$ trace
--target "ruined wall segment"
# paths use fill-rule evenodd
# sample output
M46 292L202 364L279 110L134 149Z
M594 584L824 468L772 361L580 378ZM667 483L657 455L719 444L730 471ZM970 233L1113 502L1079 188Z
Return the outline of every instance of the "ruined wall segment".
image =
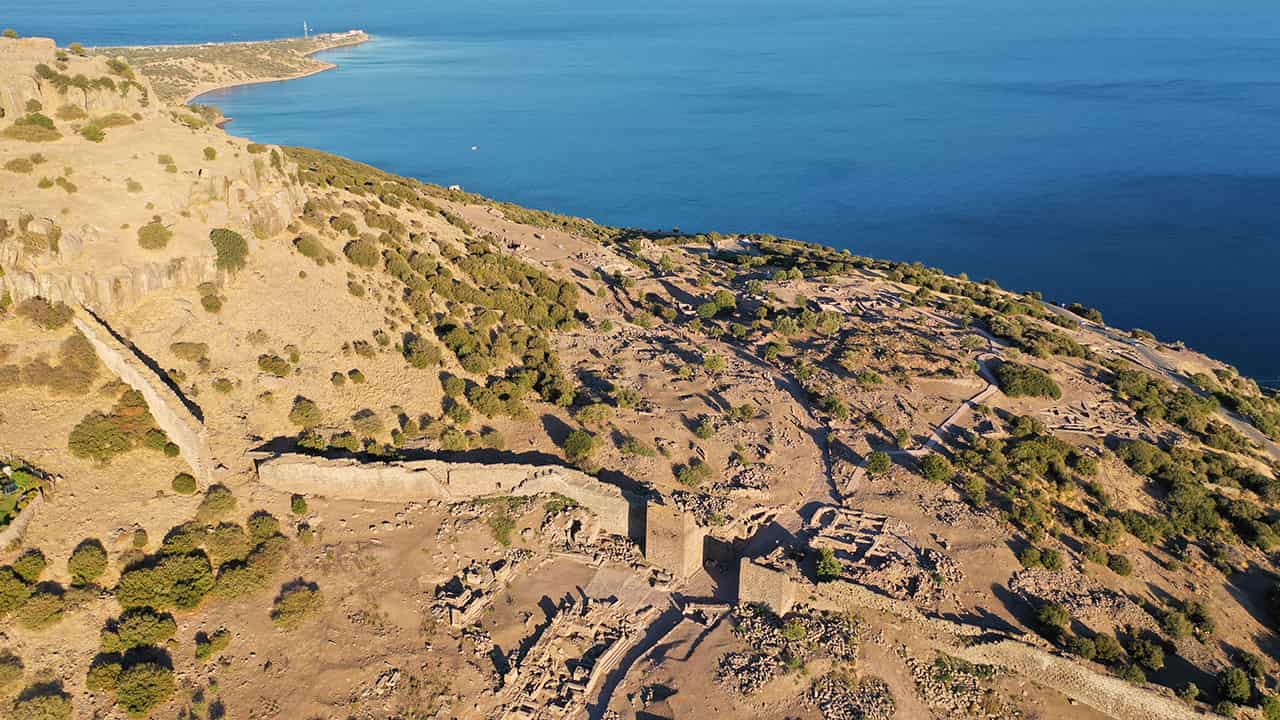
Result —
M795 602L798 587L792 577L795 568L773 559L742 557L739 564L738 604L761 604L780 616L791 610Z
M190 467L194 476L203 483L208 483L212 469L206 429L200 419L195 416L174 390L161 380L131 348L116 337L107 325L91 313L82 310L73 319L75 326L92 345L99 359L123 381L142 395L157 424L180 449L180 454Z
M703 547L706 531L698 526L693 515L673 506L649 503L646 510L645 558L652 564L669 571L679 578L686 578L702 569Z
M489 496L527 496L556 493L569 498L595 513L603 530L618 535L627 536L630 502L619 488L601 482L573 468L509 464L454 463L437 460L388 461L362 462L350 459L332 459L296 454L286 454L263 460L258 464L259 480L274 489L291 493L321 495L332 498L378 502L411 502L432 499L458 501Z

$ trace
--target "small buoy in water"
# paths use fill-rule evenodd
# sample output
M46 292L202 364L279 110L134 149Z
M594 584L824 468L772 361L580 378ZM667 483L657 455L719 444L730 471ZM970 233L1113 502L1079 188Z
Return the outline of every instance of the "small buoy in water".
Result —
M469 148L473 151L477 151L478 149L478 145L474 145Z

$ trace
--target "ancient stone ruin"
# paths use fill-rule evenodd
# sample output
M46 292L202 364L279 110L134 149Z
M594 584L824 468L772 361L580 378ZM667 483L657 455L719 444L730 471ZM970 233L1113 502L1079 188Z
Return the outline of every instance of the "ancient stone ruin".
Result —
M589 509L596 515L600 528L615 535L628 536L631 502L619 488L599 481L571 467L512 464L454 463L433 459L359 462L351 459L334 459L298 454L284 454L258 462L258 475L261 482L282 492L321 495L333 498L379 502L414 502L433 499L453 502L491 496L530 496L544 494L562 495Z
M505 720L559 720L578 717L585 709L592 692L607 673L616 666L628 649L638 641L657 612L652 606L631 611L624 602L615 598L596 599L584 595L579 598L568 596L562 600L556 613L538 637L536 642L511 662L511 669L504 679L503 695L506 702Z
M111 329L95 315L87 311L78 313L73 319L75 326L90 343L103 364L143 396L156 423L179 449L181 457L185 460L198 480L208 482L211 470L211 460L206 430L202 422L172 388L158 377L135 350L117 337Z
M794 561L787 557L785 548L778 548L768 556L757 558L742 557L739 563L739 578L738 599L739 605L762 605L781 617L791 610L796 600L797 584L793 577L799 573Z

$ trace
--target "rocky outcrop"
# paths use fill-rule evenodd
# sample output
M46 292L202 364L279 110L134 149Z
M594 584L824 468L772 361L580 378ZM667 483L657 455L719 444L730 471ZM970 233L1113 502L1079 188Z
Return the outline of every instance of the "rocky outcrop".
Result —
M493 496L528 496L554 493L566 496L595 513L603 530L626 537L629 529L630 503L619 488L601 482L575 469L557 466L539 466L516 464L451 463L438 460L367 462L345 459L331 459L302 455L282 455L263 460L258 465L259 481L282 492L317 495L340 499L401 503L433 499L457 501Z
M127 114L156 112L151 89L144 77L113 72L106 57L85 57L63 54L60 60L54 40L46 38L0 39L0 76L6 79L0 86L0 118L16 118L25 115L29 101L39 102L48 116L64 105L77 106L91 116L119 112ZM37 65L48 69L42 74L37 72Z
M143 396L157 424L180 449L180 454L190 467L193 475L203 483L209 480L211 469L210 455L205 427L177 393L158 376L135 350L119 339L104 322L87 310L77 314L73 321L78 330L88 339L102 363Z
M73 305L82 305L104 311L116 310L138 303L150 292L174 287L194 287L203 282L221 283L222 277L215 267L213 256L171 258L167 260L97 269L26 269L6 261L4 247L0 247L0 267L4 268L3 284L15 303L36 296Z

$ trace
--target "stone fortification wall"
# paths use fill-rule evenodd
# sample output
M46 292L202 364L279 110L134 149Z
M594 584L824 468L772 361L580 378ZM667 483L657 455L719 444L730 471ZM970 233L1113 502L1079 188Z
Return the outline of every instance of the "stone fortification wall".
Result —
M884 612L902 618L912 627L931 636L935 646L946 653L973 663L994 665L1058 690L1069 698L1118 720L1190 720L1203 717L1183 703L1164 694L1130 684L1118 678L1095 670L1083 662L1054 654L1045 641L1034 635L974 643L973 639L991 632L977 626L925 615L909 603L882 596L867 588L848 582L821 583L812 590L816 606L847 610L850 606Z
M604 530L619 535L628 535L630 503L619 488L598 481L573 468L514 464L452 463L437 460L364 462L348 459L330 459L301 455L283 455L261 461L257 466L260 482L283 492L320 495L334 498L380 502L408 502L434 499L457 501L489 496L509 495L524 496L553 493L564 495L594 512Z
M1204 717L1181 701L1131 684L1117 677L1098 672L1076 661L1040 649L1015 640L1003 640L954 649L951 654L969 662L995 665L1032 679L1045 686L1053 688L1074 700L1119 720L1191 720Z
M0 529L0 551L4 551L19 545L27 528L38 513L44 502L44 495L38 495L32 499L22 511L6 526Z
M211 463L206 431L202 423L191 411L173 389L163 382L130 347L121 342L102 321L89 312L80 312L74 319L74 324L90 343L103 364L144 397L148 407L157 424L179 448L181 456L190 467L194 476L203 483L210 479Z

